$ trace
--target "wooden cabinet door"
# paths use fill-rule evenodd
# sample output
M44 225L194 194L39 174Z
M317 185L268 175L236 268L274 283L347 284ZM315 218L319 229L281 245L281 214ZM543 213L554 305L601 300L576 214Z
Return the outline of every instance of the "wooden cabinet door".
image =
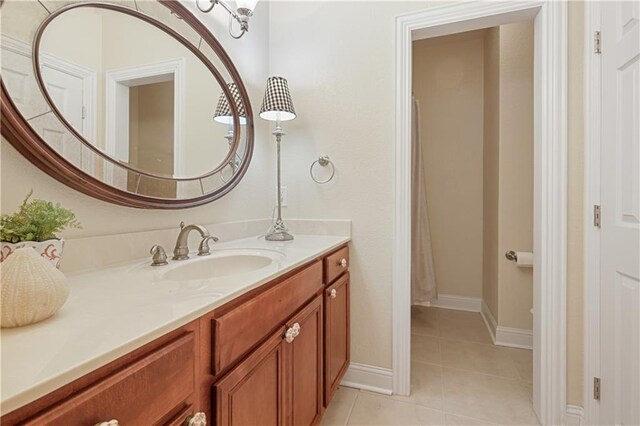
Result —
M291 373L291 424L298 426L312 425L318 423L322 415L323 405L323 396L322 392L323 378L322 372L323 368L323 332L322 309L322 296L319 296L311 302L297 315L289 322L288 327L299 327L299 331L290 345Z
M284 329L281 329L214 385L214 395L216 407L216 425L220 426L225 425L284 425L291 408L287 405L290 399L286 396L290 361L288 357L290 344L284 341Z
M350 349L349 344L350 340L349 295L349 273L346 273L332 285L325 289L324 298L324 331L325 335L324 346L325 355L324 360L324 406L328 405L348 367L350 358Z

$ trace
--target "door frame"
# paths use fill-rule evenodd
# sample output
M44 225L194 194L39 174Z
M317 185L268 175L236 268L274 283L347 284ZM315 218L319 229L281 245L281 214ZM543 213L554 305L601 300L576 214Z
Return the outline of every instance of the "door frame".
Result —
M601 27L600 2L585 2L584 48L584 133L584 275L583 318L584 323L583 348L583 424L596 424L599 419L599 402L593 399L593 377L600 377L600 277L601 233L592 221L594 205L600 205L601 161L601 56L594 53L593 39L595 31L599 31Z
M407 395L410 390L410 357L411 251L411 133L412 40L415 36L423 38L462 32L535 18L535 35L534 144L534 389L533 401L534 408L542 424L562 424L566 409L566 320L567 182L567 2L525 1L499 1L495 2L470 1L438 6L396 17L396 84L395 88L396 108L394 175L394 228L392 253L392 349L393 393Z
M173 75L174 88L174 175L184 176L184 127L182 123L186 113L185 107L186 103L186 95L185 91L186 85L186 58L177 58L145 64L105 71L105 91L106 95L105 120L105 151L116 159L116 151L117 129L125 128L124 132L128 134L128 121L121 118L122 110L128 117L128 100L119 95L119 88L129 85L137 80L146 84L162 81L168 75ZM113 183L113 167L105 167L105 180Z

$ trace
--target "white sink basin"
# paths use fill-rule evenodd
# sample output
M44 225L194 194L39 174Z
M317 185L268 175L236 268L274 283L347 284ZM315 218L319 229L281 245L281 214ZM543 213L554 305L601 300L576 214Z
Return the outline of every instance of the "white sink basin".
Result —
M273 263L282 259L284 255L278 251L256 250L230 250L212 251L211 255L204 257L193 257L182 264L177 265L162 274L162 278L166 280L175 281L204 280L224 277L232 275L247 273L268 267Z

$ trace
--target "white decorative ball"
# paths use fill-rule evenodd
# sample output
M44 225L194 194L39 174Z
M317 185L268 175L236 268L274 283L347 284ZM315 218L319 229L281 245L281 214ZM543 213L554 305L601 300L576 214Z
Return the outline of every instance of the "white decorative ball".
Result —
M66 277L49 262L41 257L33 248L25 247L17 250L0 264L1 327L6 328L23 326L41 321L52 316L63 306L69 296L69 287Z

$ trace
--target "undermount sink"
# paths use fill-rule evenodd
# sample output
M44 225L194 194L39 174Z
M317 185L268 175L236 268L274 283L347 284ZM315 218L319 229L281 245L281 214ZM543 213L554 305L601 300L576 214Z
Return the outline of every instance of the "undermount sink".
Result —
M204 280L251 272L267 267L275 261L280 260L284 254L275 251L259 250L223 250L225 251L213 252L210 256L204 257L195 257L167 271L162 274L163 279L174 281L195 280Z

